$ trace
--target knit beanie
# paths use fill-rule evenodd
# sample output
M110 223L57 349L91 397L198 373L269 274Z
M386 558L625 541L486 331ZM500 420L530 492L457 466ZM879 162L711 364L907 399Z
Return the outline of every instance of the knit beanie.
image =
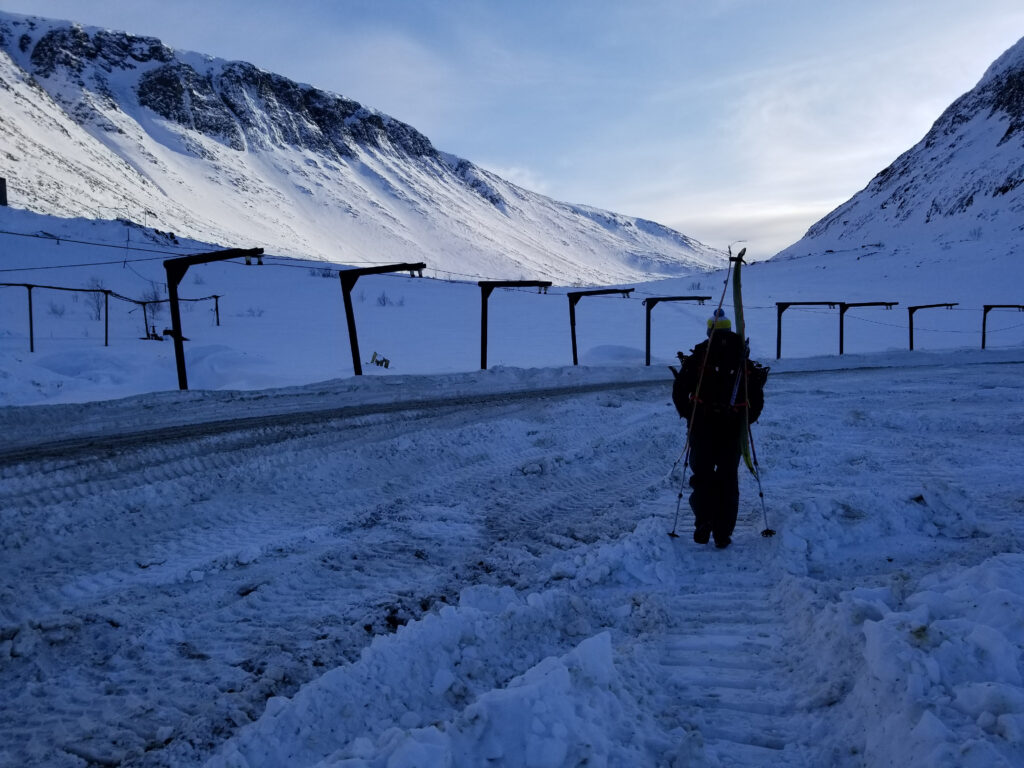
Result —
M731 322L724 312L721 308L717 308L707 322L707 333L709 338L713 330L731 330Z

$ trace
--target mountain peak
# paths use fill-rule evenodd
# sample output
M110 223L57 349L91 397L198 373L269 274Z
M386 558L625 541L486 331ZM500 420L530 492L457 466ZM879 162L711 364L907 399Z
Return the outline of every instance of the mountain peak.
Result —
M922 140L875 176L866 188L811 227L804 238L779 255L793 256L858 248L868 244L941 249L962 241L1019 241L1024 230L1024 80L1024 38L996 60L973 89L953 102L940 116Z

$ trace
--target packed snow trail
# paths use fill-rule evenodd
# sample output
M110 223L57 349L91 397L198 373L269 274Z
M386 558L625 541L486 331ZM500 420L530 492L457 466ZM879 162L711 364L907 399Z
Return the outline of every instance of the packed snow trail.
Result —
M668 612L684 619L657 640L651 652L662 688L655 700L664 719L677 727L700 731L707 755L736 764L765 765L804 765L811 746L793 689L797 682L791 678L790 654L808 651L788 637L778 601L767 586L758 582L766 574L745 574L740 579L720 569L704 573L692 586L694 592L666 600Z
M667 474L684 436L667 391L643 388L354 416L333 422L234 429L201 437L0 466L0 691L0 765L29 766L327 765L349 758L351 766L522 764L759 765L876 765L893 753L907 765L1020 764L1016 709L1024 631L1016 628L1024 493L1014 457L1024 448L1021 364L807 373L770 379L757 437L774 539L763 539L755 486L743 479L741 519L734 545L723 551L667 536L681 478ZM95 434L149 422L151 397L85 409ZM983 650L1004 662L972 666ZM201 403L189 392L164 402ZM230 416L230 400L220 400L218 415ZM931 655L947 657L937 674Z

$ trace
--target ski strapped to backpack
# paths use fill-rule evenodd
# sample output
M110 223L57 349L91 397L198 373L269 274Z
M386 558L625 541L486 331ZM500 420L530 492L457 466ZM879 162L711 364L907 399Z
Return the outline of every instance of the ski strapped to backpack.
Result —
M741 267L745 250L736 257L734 264L733 294L736 323L736 332L744 342L744 359L742 367L747 369L747 375L743 377L745 407L743 409L743 417L744 423L740 433L740 445L745 464L757 482L758 486L765 526L761 533L762 537L771 537L776 533L768 524L765 501L753 440L749 415L749 389L751 377L755 377L755 385L763 389L769 369L756 363L748 363L742 298ZM737 389L740 378L737 374Z
M736 320L736 333L744 343L744 365L746 357L746 345L745 324L742 303L741 268L743 262L741 253L736 259L733 269L734 273L733 289L734 312ZM744 422L740 438L740 445L744 461L748 469L756 478L758 474L751 455L749 436L749 414L744 407ZM749 403L748 396L748 383L744 376L744 404ZM737 374L737 388L741 377Z

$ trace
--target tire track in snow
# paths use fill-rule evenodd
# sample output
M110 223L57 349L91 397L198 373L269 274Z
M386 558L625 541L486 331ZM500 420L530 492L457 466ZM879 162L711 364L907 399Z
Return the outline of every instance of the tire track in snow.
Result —
M525 397L470 410L448 406L358 417L319 425L286 425L208 435L197 440L144 441L120 453L83 451L71 460L46 459L3 468L4 535L17 538L7 565L24 574L29 589L7 604L17 628L18 660L4 670L4 683L32 678L30 642L47 644L60 635L63 656L97 693L86 703L62 700L59 686L38 688L46 705L12 721L45 732L55 719L73 723L81 707L119 715L100 729L105 738L150 750L140 764L160 764L164 751L157 737L166 723L179 724L179 744L201 743L256 716L267 696L287 694L321 670L351 660L397 609L396 622L415 618L434 601L475 582L508 583L522 577L520 563L550 551L560 532L575 526L586 540L617 534L635 513L615 508L625 479L592 459L612 443L626 454L654 455L646 398L614 394L615 411L604 410L607 395L592 392L571 405L566 428L551 430L551 419L565 412L565 405ZM535 462L562 469L544 475L546 486L518 469ZM594 427L612 415L629 418L612 437ZM26 732L0 729L0 740L19 744ZM73 743L103 758L119 752ZM577 518L582 512L600 510L603 522ZM554 509L542 497L560 483ZM649 470L645 482L654 482L664 470ZM671 422L664 427L662 439L674 439ZM210 681L201 693L192 690L200 679ZM481 429L493 438L481 445ZM574 538L561 546L583 546Z
M282 427L307 428L314 433L326 423L368 416L399 413L406 411L425 411L434 412L502 405L514 402L577 396L600 392L653 388L668 389L671 384L670 380L638 381L601 383L418 400L406 400L322 409L284 412L183 424L130 432L112 431L110 423L100 432L85 436L20 446L0 452L0 467L51 458L66 461L72 458L106 452L118 453L127 449L147 444L183 440L191 440L216 435Z

